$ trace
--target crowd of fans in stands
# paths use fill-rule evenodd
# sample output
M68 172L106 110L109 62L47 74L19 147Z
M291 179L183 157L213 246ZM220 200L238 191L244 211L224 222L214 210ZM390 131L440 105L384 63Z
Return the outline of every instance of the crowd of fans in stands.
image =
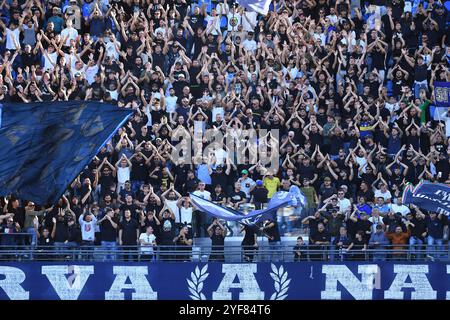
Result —
M429 248L443 248L448 238L448 217L402 204L401 196L405 185L425 179L442 183L450 183L448 114L435 106L433 93L435 81L450 81L449 13L441 1L368 0L277 0L266 16L242 8L233 1L155 0L49 0L6 0L0 7L0 102L32 103L59 100L87 100L107 102L134 111L132 118L99 153L72 184L62 199L55 206L38 208L29 201L7 197L1 200L1 244L14 246L29 241L10 234L29 233L33 244L63 248L98 245L108 249L139 244L143 255L152 260L154 246L190 247L195 237L210 237L214 247L219 248L230 233L244 235L243 245L246 259L251 261L258 246L258 234L264 234L273 249L280 245L281 237L305 226L309 228L308 249L319 249L329 245L337 249L325 254L307 253L301 238L295 248L295 259L363 258L365 249L409 245L413 253L423 244ZM209 128L226 136L251 130L279 130L278 150L269 150L270 156L279 158L279 169L273 170L260 161L253 161L250 148L246 150L242 162L237 164L226 147L218 144L207 154L174 159L172 151L182 142L172 139L180 130L193 137L204 134ZM244 226L238 231L196 210L188 199L190 192L236 210L263 207L277 190L288 190L291 185L298 185L308 199L308 206L299 213L278 217L257 227ZM258 137L263 143L275 139L272 135ZM385 252L371 255L374 259L386 259ZM211 259L222 261L224 255L218 252ZM181 260L189 260L189 255L181 252Z

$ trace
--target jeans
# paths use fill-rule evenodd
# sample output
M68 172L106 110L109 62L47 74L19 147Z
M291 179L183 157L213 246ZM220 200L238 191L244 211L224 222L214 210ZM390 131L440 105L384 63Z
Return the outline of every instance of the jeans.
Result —
M132 245L126 244L124 244L121 248L122 252L123 251L122 255L123 259L123 261L136 261L136 255L135 253L136 247Z
M206 237L207 224L207 220L208 218L204 212L198 211L194 211L193 216L192 222L192 226L194 234L194 237Z
M26 233L31 234L31 246L34 247L36 245L37 239L36 231L35 231L34 227L31 227L26 229Z
M101 244L102 250L108 251L108 253L103 255L103 261L113 261L117 258L116 257L115 253L110 253L116 251L116 241L101 241Z
M77 250L75 250L79 248L79 243L78 243L74 241L68 241L65 245L67 250L73 252L72 254L71 252L72 258L72 260L80 260L81 257L80 256L78 253L79 251Z
M431 252L438 250L443 250L443 240L441 239L436 239L431 236L428 236L427 239L427 255L438 259L442 256L441 255L440 253L434 253L434 254Z
M290 217L281 216L277 216L277 222L280 227L280 234L283 235L286 233L291 233L293 228L293 224L290 218Z
M278 252L281 248L280 247L281 241L272 241L274 242L269 242L270 256L270 261L273 262L277 262L280 260L280 256Z
M384 247L379 247L375 246L374 248L373 246L373 256L372 260L375 261L385 261L386 259L386 253L380 252L386 250L386 248Z
M141 252L140 255L139 259L140 261L149 262L155 262L156 260L156 258L154 254L150 252Z
M93 258L92 251L93 251L94 241L87 241L83 240L82 243L82 248L81 248L84 252L82 255L82 259L88 261L92 261L92 256Z
M62 242L54 242L54 244L55 250L57 254L56 256L59 260L59 258L63 258L63 255L59 256L61 255L58 254L66 250L66 243Z
M422 256L424 255L420 253L420 252L423 248L424 241L414 236L411 236L409 240L410 250L410 254L416 256L416 259L421 257ZM420 250L419 252L417 252L415 251Z
M331 236L331 243L329 249L330 247L330 253L329 258L330 256L330 261L334 261L334 259L336 252L335 253L336 249L336 245L335 247L334 243L337 237L333 236Z

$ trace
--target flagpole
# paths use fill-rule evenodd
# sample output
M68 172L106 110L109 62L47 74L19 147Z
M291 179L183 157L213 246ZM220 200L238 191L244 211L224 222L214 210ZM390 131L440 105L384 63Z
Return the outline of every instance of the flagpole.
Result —
M235 26L233 24L235 21L235 16L236 6L236 2L233 3L233 10L231 27L232 25L232 41L234 44L235 40Z

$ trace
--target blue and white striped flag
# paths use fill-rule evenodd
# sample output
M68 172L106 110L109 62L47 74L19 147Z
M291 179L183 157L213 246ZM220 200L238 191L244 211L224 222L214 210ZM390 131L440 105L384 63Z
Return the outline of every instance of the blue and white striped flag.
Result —
M263 15L267 15L269 11L270 3L271 5L272 0L238 0L237 3L241 6L245 8L250 11L254 11Z

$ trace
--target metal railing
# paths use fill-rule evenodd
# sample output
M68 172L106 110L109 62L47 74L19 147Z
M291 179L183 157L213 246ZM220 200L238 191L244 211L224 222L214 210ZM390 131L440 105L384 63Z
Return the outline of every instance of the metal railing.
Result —
M332 246L318 246L312 245L306 246L300 250L301 254L297 259L295 255L294 245L263 245L258 247L234 245L221 247L215 246L213 250L210 246L155 246L152 251L145 251L150 247L132 246L122 246L108 247L85 245L69 247L60 244L56 246L40 246L20 245L8 246L0 245L0 261L134 261L138 262L143 261L165 261L180 262L184 261L205 262L209 261L224 262L270 262L315 261L450 261L448 245L437 246L417 245L393 246L387 245L382 248L374 248L369 246L367 250L353 250L338 249Z

